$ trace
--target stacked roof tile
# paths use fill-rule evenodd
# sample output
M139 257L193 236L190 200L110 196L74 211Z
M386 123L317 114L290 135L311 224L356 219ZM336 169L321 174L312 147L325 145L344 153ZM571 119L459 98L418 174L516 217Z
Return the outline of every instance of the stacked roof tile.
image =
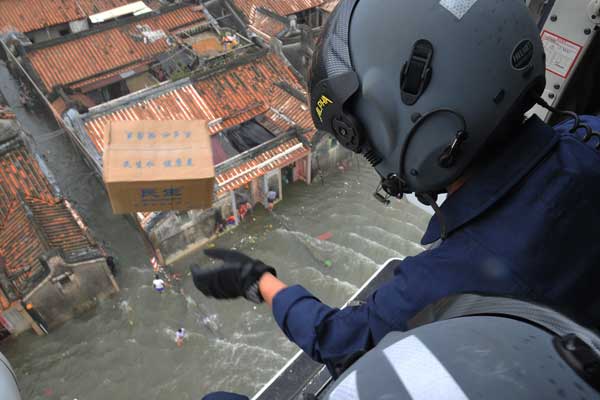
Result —
M77 89L92 84L97 81L119 76L121 74L147 64L160 54L168 51L170 47L166 36L156 39L149 38L145 41L139 27L147 26L151 31L162 31L167 34L172 31L205 19L204 14L197 6L186 6L155 15L123 25L93 32L88 32L78 37L58 43L33 49L26 55L47 91L51 91L55 85L67 85Z
M135 102L128 101L128 105L93 116L85 122L84 129L101 155L103 151L104 132L108 123L113 120L130 120L153 119L159 120L180 119L186 120L203 119L210 121L210 130L213 135L224 130L241 124L259 116L284 132L296 125L310 132L309 136L314 130L307 107L297 98L280 87L282 82L286 82L294 92L303 93L301 88L292 72L279 57L273 54L266 54L248 62L201 78L192 84L190 83ZM278 168L308 154L309 150L296 139L293 139L259 155L255 159L218 176L217 181L221 186L219 193L239 187L271 170Z
M34 31L48 27L86 18L90 15L125 5L135 0L0 0L0 31L5 31L16 30L23 33Z
M257 116L271 111L271 108L283 108L282 112L290 114L296 123L305 128L310 126L310 117L305 106L277 86L279 82L296 82L296 79L288 67L275 55L269 54L251 62L213 74L192 84L188 84L136 102L125 108L120 108L109 113L95 117L85 123L86 130L99 152L103 153L104 131L110 120L141 120L146 119L155 120L179 119L183 120L204 119L210 121L210 132L214 134L247 121ZM301 90L299 85L295 85L296 90Z
M256 12L254 17L251 22L250 27L254 32L260 35L263 39L267 40L271 37L274 37L278 35L286 29L288 24L283 22L279 18L275 18L267 13L261 11L263 10L259 8Z
M93 246L78 223L65 201L55 197L51 186L37 161L19 139L14 138L2 145L4 149L0 155L0 254L2 271L0 272L10 280L14 292L20 297L29 292L48 273L38 259L49 249L60 249L65 255L89 249ZM0 303L4 308L8 307L7 302L17 299L7 299L0 289Z
M255 20L257 17L257 8L263 8L272 11L282 16L286 16L310 9L318 7L327 2L327 0L233 0L236 7L245 14L251 24L254 24Z

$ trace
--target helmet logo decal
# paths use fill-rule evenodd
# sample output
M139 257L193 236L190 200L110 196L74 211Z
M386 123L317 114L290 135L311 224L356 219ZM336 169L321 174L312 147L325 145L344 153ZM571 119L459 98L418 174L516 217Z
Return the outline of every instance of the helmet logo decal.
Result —
M324 111L327 106L334 103L333 101L326 96L325 95L321 95L320 99L318 100L316 109L315 110L318 117L321 122L322 124L323 122L323 118L322 116Z
M511 64L514 69L518 70L522 70L526 68L530 65L533 58L534 51L534 47L531 41L526 39L521 41L515 48L511 56Z
M471 8L479 0L441 0L440 5L447 9L451 13L460 21L468 12Z

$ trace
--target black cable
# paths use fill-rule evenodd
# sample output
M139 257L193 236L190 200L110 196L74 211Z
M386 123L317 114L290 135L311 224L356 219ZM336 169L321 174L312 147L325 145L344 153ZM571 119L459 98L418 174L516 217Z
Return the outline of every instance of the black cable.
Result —
M574 127L568 132L575 134L579 128L584 128L586 131L586 133L582 139L583 142L588 142L594 137L598 137L600 140L600 133L594 132L590 126L586 124L581 122L580 117L576 113L569 111L563 111L549 105L547 102L540 98L539 97L536 101L537 104L550 111L557 114L567 116L574 119ZM600 142L596 147L596 149L600 150Z
M576 133L577 129L582 128L586 129L586 133L582 139L582 141L587 142L590 140L593 135L593 131L591 127L588 125L584 123L582 123L576 128L575 132L571 132L574 133Z
M595 150L600 150L600 132L592 132L587 139L588 140L583 140L587 143L588 142L594 137L598 138L598 142L595 147L597 149Z
M442 240L446 240L448 236L448 232L446 219L441 209L431 195L424 193L419 193L417 196L425 201L428 205L432 207L439 222L440 228L440 237Z
M570 132L573 133L582 125L579 116L575 113L570 111L566 111L560 110L554 107L549 105L546 101L541 98L536 98L536 103L542 107L552 112L560 115L567 116L574 119L574 126Z

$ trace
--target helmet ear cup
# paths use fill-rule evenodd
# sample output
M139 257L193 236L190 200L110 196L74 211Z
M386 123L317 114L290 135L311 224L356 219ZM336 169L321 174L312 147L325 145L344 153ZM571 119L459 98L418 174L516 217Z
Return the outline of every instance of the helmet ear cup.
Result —
M342 146L356 153L361 153L364 142L364 133L359 124L356 118L351 115L346 113L342 113L333 117L332 122L333 133Z

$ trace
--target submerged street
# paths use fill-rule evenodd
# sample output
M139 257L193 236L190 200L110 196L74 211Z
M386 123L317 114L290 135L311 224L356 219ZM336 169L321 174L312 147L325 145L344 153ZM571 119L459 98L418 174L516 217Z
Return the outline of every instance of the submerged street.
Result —
M188 272L188 264L211 265L199 250L173 265L179 279L163 294L156 293L151 287L153 276L148 260L135 258L144 253L133 229L115 223L114 238L107 243L119 260L117 280L122 291L82 317L72 320L45 337L26 334L14 342L6 342L0 348L15 367L24 398L33 400L52 399L100 400L104 399L193 400L210 391L228 390L253 395L299 350L278 329L267 306L254 306L244 301L217 302L206 298L194 288ZM422 210L404 200L386 208L373 199L372 194L378 182L374 173L364 162L358 166L355 159L351 171L337 172L325 178L323 185L318 178L310 187L300 183L284 188L284 200L271 215L258 206L250 219L218 240L216 246L241 250L276 267L283 281L302 284L328 304L340 306L373 274L379 264L390 258L414 255L423 250L418 242L429 218ZM93 207L82 210L93 230L97 222L105 235L112 225L97 219L103 214L90 212ZM186 329L187 337L182 349L175 345L175 331L182 327ZM329 231L333 235L327 242L315 238Z

